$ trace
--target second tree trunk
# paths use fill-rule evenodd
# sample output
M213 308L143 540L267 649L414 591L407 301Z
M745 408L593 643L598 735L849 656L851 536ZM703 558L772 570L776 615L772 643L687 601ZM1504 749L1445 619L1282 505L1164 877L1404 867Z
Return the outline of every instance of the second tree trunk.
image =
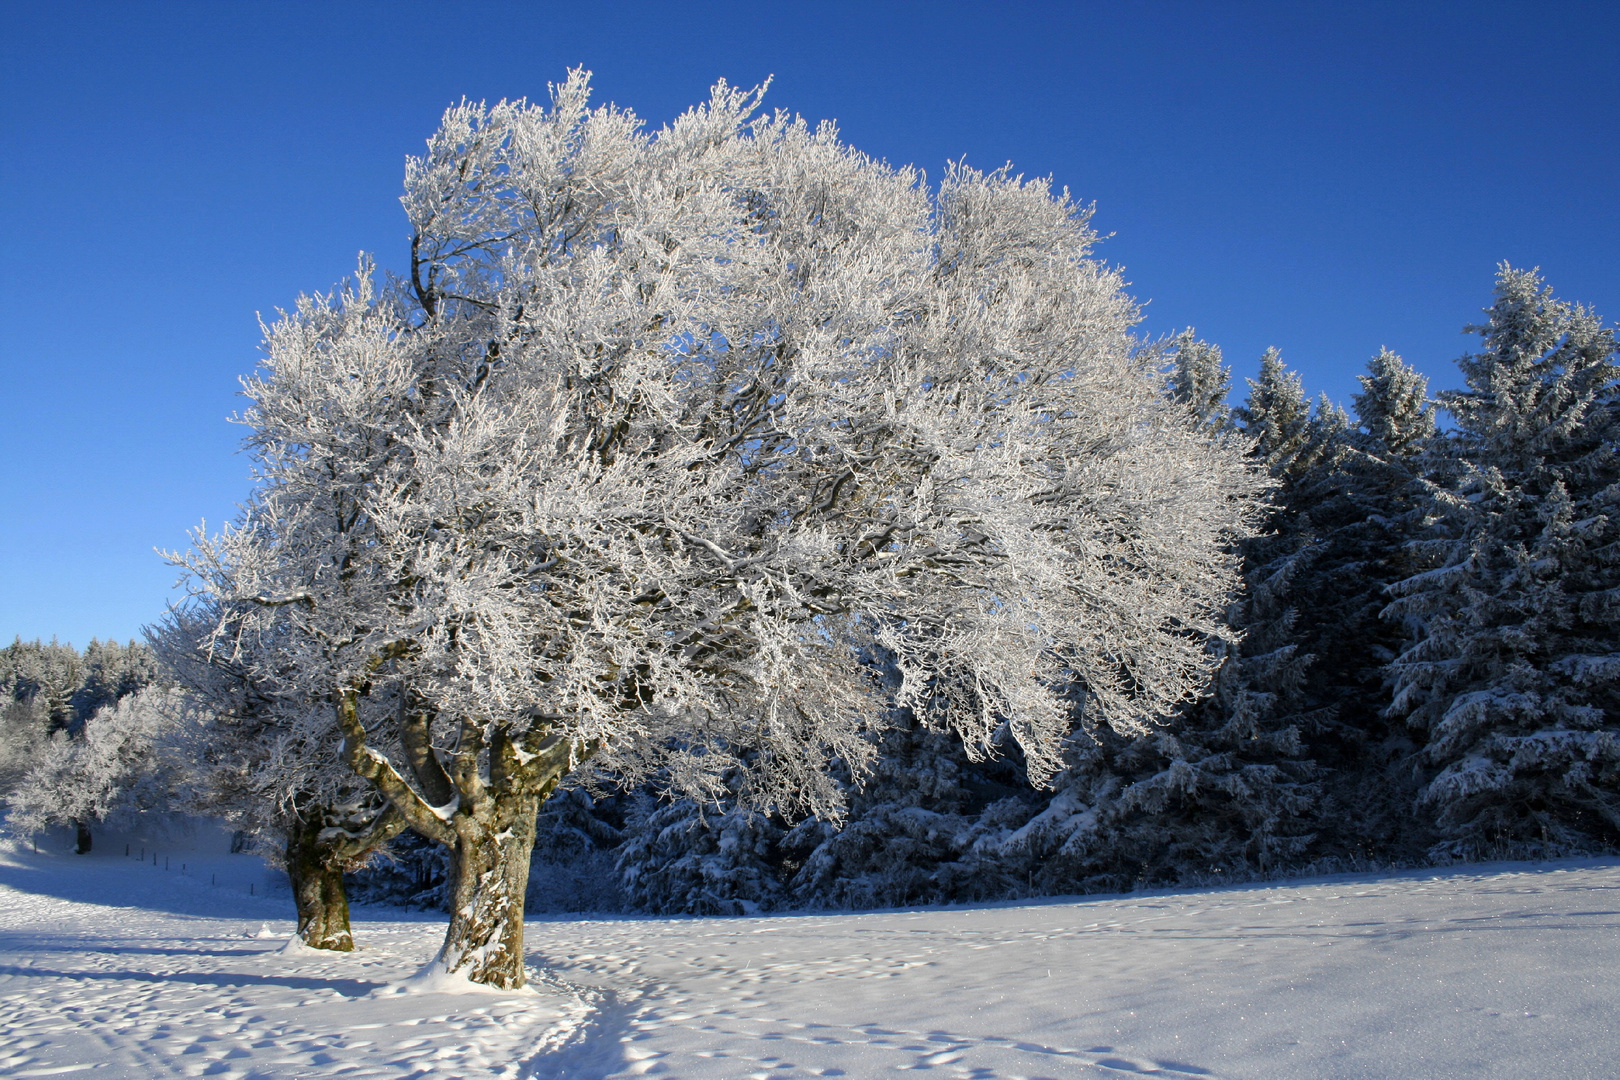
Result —
M330 854L319 842L322 825L297 821L289 827L286 865L296 904L299 936L308 947L338 951L351 951L353 947L348 905L341 870L331 865Z

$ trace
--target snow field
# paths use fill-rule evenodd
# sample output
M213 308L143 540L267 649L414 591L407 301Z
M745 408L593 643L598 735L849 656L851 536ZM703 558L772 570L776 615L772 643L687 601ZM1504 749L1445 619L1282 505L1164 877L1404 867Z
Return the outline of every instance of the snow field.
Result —
M37 854L12 844L0 856L0 1076L182 1077L605 1078L649 1075L719 1080L824 1076L876 1077L909 1070L955 1080L1091 1077L1613 1077L1620 1073L1620 859L1524 864L965 908L717 919L547 918L530 922L531 994L399 992L437 950L443 917L357 908L355 954L283 948L292 927L287 896L249 896L239 879L261 872L254 857L194 851L183 876L124 858L99 837L97 855ZM220 866L235 874L228 887L207 885Z
M0 1077L85 1074L101 1080L122 1077L496 1077L524 1075L528 1061L584 1021L590 1006L564 989L521 995L413 993L411 979L432 956L443 924L431 917L367 924L365 949L346 955L309 950L289 938L293 927L287 886L255 856L226 854L225 837L211 835L153 840L170 851L168 872L123 856L123 835L107 833L90 856L39 854L11 843L0 864ZM52 837L56 851L66 850L65 837Z

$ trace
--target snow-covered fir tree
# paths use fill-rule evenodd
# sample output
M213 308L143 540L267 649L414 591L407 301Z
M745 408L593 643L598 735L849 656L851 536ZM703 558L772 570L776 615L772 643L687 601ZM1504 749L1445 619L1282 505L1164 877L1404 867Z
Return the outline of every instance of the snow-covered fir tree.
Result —
M1615 336L1592 311L1557 300L1535 272L1502 266L1486 323L1475 327L1483 347L1458 361L1468 388L1439 395L1457 423L1440 448L1454 464L1458 480L1430 506L1451 537L1436 543L1440 565L1399 582L1389 613L1411 631L1411 641L1391 665L1395 694L1392 711L1421 733L1421 762L1428 770L1420 801L1443 835L1435 853L1473 859L1493 854L1552 854L1620 848L1620 527L1620 405Z
M72 700L84 683L83 659L76 649L53 638L48 644L40 641L24 642L19 638L0 652L0 687L11 702L27 702L33 711L43 715L50 733L59 730L71 730L81 718L74 712Z
M665 801L644 791L633 810L616 860L626 900L635 909L661 914L682 913L705 915L752 914L778 906L784 895L778 848L784 829L771 815L728 798L705 806L688 797Z
M0 800L6 799L35 764L51 733L50 707L43 696L19 690L16 679L0 674ZM9 650L0 651L0 665L9 657Z
M1307 451L1312 441L1311 405L1305 393L1301 376L1287 368L1277 348L1268 348L1261 357L1257 379L1248 379L1249 392L1242 406L1232 410L1232 420L1251 443L1254 453L1275 477L1283 478L1299 474L1309 463ZM1185 402L1198 415L1208 407L1194 398ZM1196 352L1189 351L1189 360L1196 360Z
M1009 825L1020 825L1050 797L1029 788L1014 747L1002 745L994 755L969 755L960 743L911 717L902 716L882 737L878 760L870 776L852 790L850 819L840 825L810 818L783 837L784 873L795 902L820 907L877 907L992 899L1014 894L1025 879L1012 880L1009 870L975 846L983 837L1003 835Z
M1379 458L1411 463L1425 450L1436 432L1435 407L1428 395L1427 379L1386 347L1369 361L1367 374L1357 376L1363 391L1352 398L1358 429L1365 438L1367 448Z
M1190 327L1173 340L1170 351L1172 363L1169 376L1169 392L1172 399L1184 406L1204 428L1224 431L1232 426L1232 410L1228 398L1231 387L1231 370L1225 365L1220 346L1201 340Z
M532 912L547 913L626 910L625 892L618 868L618 848L625 839L631 799L619 792L600 787L593 791L577 781L564 786L542 805L536 821L536 841L532 861L526 908Z
M1307 753L1323 773L1324 793L1317 816L1318 840L1313 850L1321 857L1349 860L1420 858L1423 837L1409 809L1415 789L1407 762L1412 747L1402 724L1391 725L1384 712L1390 700L1384 670L1402 644L1399 629L1382 618L1388 584L1410 575L1414 568L1409 541L1424 534L1427 482L1420 467L1436 426L1425 379L1395 354L1382 349L1359 378L1363 391L1354 397L1355 427L1339 436L1334 452L1286 493L1301 524L1312 536L1308 562L1301 574L1292 602L1304 614L1299 623L1299 647L1315 657L1304 690L1305 707L1317 718L1305 731Z
M1383 671L1399 644L1399 634L1379 617L1387 601L1385 586L1411 572L1407 540L1423 530L1422 496L1425 489L1416 464L1435 426L1423 378L1386 350L1372 359L1356 399L1356 423L1324 397L1311 410L1301 382L1272 351L1264 359L1245 406L1235 413L1278 482L1269 532L1246 543L1245 563L1251 601L1234 615L1249 635L1241 655L1289 644L1297 660L1292 701L1302 760L1310 760L1319 779L1311 828L1317 834L1307 850L1312 860L1356 860L1372 857L1409 856L1407 796L1412 788L1397 765L1408 746L1381 715L1388 700ZM1261 673L1254 686L1270 689L1276 676Z

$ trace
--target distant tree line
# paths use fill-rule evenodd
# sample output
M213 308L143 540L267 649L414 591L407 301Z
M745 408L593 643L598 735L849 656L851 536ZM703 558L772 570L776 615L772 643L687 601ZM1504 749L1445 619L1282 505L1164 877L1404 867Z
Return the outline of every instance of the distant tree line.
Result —
M70 760L85 761L92 741L85 733L89 719L158 681L158 663L144 643L91 640L83 652L56 640L24 642L19 638L0 651L0 797L10 806L13 825L68 824L75 828L77 850L88 853L92 843L91 822L105 816L109 807L77 811L68 804L87 792L80 781L76 794L64 769ZM128 772L145 770L137 762L113 770L121 775L104 778L119 792L130 786ZM79 767L81 781L95 770ZM152 740L138 738L145 754Z

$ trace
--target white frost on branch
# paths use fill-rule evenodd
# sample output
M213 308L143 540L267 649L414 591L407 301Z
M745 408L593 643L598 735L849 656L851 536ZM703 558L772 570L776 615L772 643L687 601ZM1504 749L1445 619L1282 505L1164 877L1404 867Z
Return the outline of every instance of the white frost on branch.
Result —
M408 169L404 203L415 233L411 276L379 293L368 263L341 293L304 298L266 330L263 370L246 384L248 441L262 482L236 524L183 556L196 592L228 615L213 649L232 650L231 634L281 634L268 679L305 680L313 697L392 678L430 703L433 744L447 755L476 735L521 757L555 736L627 775L660 774L701 801L741 766L752 804L837 816L841 796L826 771L839 758L859 773L872 759L871 731L899 703L960 736L975 754L1015 740L1036 783L1054 774L1076 704L1121 732L1141 732L1203 688L1235 576L1233 541L1249 531L1262 484L1233 441L1212 436L1167 399L1156 356L1131 337L1138 311L1116 271L1093 259L1089 212L1041 181L952 165L938 187L843 146L835 129L781 113L753 117L760 93L718 85L710 101L653 135L622 108L589 108L586 75L574 72L546 106L458 105ZM897 700L880 685L877 650L903 673ZM451 777L469 799L482 780Z

